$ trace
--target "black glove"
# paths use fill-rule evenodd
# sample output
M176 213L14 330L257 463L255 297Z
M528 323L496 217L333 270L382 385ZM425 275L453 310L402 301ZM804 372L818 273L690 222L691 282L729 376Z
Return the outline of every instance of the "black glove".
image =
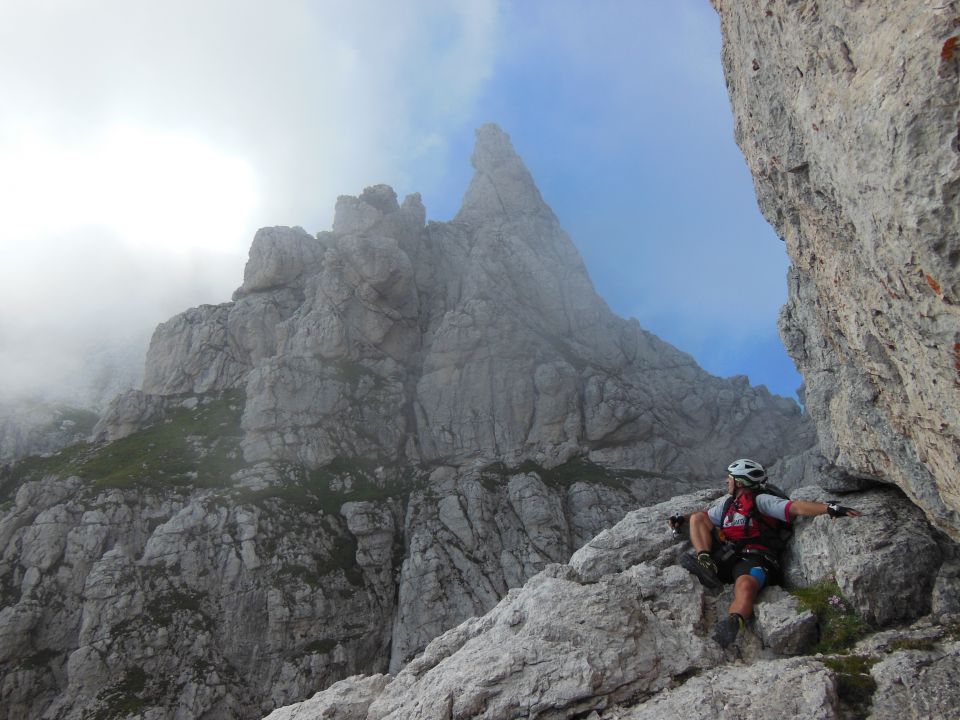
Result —
M837 501L830 501L826 503L827 510L827 514L832 518L848 516L852 510L851 508L840 505Z
M686 520L683 515L674 515L669 518L669 523L670 527L674 530L678 530L684 524Z

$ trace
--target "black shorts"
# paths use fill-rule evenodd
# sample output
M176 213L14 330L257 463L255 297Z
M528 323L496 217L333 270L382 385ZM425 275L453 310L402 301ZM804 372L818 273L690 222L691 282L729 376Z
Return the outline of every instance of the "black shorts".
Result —
M718 576L725 583L734 583L740 576L751 574L751 570L756 567L764 569L765 581L761 584L761 588L767 585L779 584L779 570L775 563L758 554L750 553L745 553L734 557L729 563L718 564Z

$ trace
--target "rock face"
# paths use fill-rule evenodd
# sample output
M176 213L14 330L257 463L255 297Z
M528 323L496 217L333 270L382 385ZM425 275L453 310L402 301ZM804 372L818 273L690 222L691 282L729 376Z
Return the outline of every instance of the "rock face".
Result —
M861 642L850 655L806 657L818 633L816 617L781 588L766 588L758 600L756 619L726 652L706 636L717 617L726 612L731 590L713 597L675 561L689 546L665 533L664 520L669 514L703 506L711 497L702 491L631 512L625 519L578 551L568 564L550 565L520 588L511 590L492 611L444 633L393 677L352 678L302 703L275 711L269 720L317 720L328 717L360 718L364 720L466 718L497 720L522 717L593 718L600 720L637 720L644 718L821 718L865 717L873 705L871 717L953 717L960 692L952 678L958 669L957 642L950 637L952 629L924 620L913 627L880 632ZM883 607L901 597L897 578L913 577L913 569L902 562L861 570L881 577L873 592L875 607ZM878 536L858 518L844 520L847 535L877 553L896 539ZM850 503L868 508L875 493L850 496ZM851 660L871 670L866 682L862 671L843 670ZM850 688L854 681L872 687L863 697ZM842 567L827 562L823 569L840 576ZM635 555L624 554L627 546L639 548ZM912 506L902 497L894 507Z
M118 395L94 430L98 441L23 460L0 474L0 720L32 716L81 719L91 706L113 715L136 712L146 717L257 717L357 673L400 672L410 686L390 685L401 705L427 670L422 663L405 675L407 663L439 635L494 608L508 593L557 563L630 511L715 482L725 463L739 454L779 460L783 477L800 483L812 472L813 429L794 402L749 386L747 379L710 377L687 356L611 312L594 291L578 253L545 203L506 135L493 125L478 131L474 177L460 212L450 223L428 223L418 195L399 201L391 188L380 185L338 200L333 229L314 237L299 228L264 228L256 234L241 286L230 302L188 310L157 327L147 357L142 390ZM687 643L674 671L696 668L703 643L686 626L689 598L679 602L673 624L662 629L631 594L661 581L642 573L620 580L612 600L564 572L544 579L544 592L568 593L571 603L613 604L604 625L574 641L568 665L585 673L568 691L545 695L539 707L576 707L596 689L590 670L602 661L588 646L613 635L624 618L644 619L631 642ZM666 682L649 668L657 653L648 647L602 687L612 697ZM545 636L553 619L531 626L531 662L546 662L556 642ZM656 541L643 552L652 559L673 542L657 517ZM525 680L539 686L559 676L544 666ZM365 697L384 688L373 680L357 691ZM359 714L369 702L361 698L341 712ZM686 592L689 579L677 574L669 580Z
M878 686L878 693L874 696L872 717L876 720L892 720L906 716L939 718L948 718L957 715L955 679L960 668L960 643L954 642L941 647L933 647L927 650L917 650L896 652L873 667L870 671Z
M811 584L828 575L834 575L843 594L854 604L862 617L877 626L915 619L930 612L934 583L943 560L940 549L921 511L894 489L868 491L854 495L857 509L863 513L854 526L849 523L833 522L826 516L795 521L795 535L785 557L785 576L793 585L802 586ZM824 501L823 494L812 487L795 491L795 497ZM885 567L911 568L909 573L890 573Z
M957 3L932 4L916 1L896 4L795 2L753 3L715 0L724 36L723 62L735 118L736 136L752 171L761 210L784 240L793 263L789 276L789 299L780 319L781 336L805 378L807 408L816 422L823 455L853 475L897 484L952 538L960 539L960 358L958 193L960 189L960 138L956 98L960 60Z
M364 532L356 504L337 515L304 501L294 508L262 492L240 501L235 493L184 491L174 488L97 491L77 477L65 482L51 478L26 483L18 490L14 507L0 517L2 597L0 667L4 668L1 717L84 717L85 708L97 707L109 717L121 710L160 713L164 718L173 707L186 716L246 717L308 694L318 681L324 686L344 675L384 666L392 628L370 620L392 610L395 592L391 578L385 583L380 539ZM388 556L398 541L398 504L386 502L377 517L379 533L387 535Z
M94 412L80 408L40 402L20 401L5 403L0 401L0 464L12 462L27 456L54 452L68 445L87 440L98 418Z
M814 440L795 403L749 386L745 378L722 380L705 374L692 359L629 322L614 316L595 292L580 258L503 132L491 124L480 129L472 160L477 172L453 222L424 224L425 210L416 194L399 203L389 186L370 187L359 196L339 198L333 230L312 238L299 228L266 228L256 234L242 284L231 303L192 309L158 327L146 359L145 396L214 392L242 386L246 391L244 454L248 461L281 459L316 468L338 457L371 457L387 463L462 463L480 458L516 464L528 458L549 467L577 456L661 475L706 478L733 451L771 461L810 448ZM116 406L100 426L101 437L118 438L132 430L130 409ZM126 406L141 406L144 400L132 397Z

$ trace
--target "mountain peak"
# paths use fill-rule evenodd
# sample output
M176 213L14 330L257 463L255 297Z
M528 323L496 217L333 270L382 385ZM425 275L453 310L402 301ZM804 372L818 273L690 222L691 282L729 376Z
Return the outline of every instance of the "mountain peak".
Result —
M471 159L471 163L478 172L492 172L505 162L516 160L522 162L513 147L509 135L505 132L495 123L486 123L476 130L476 141Z
M476 131L476 143L471 158L471 162L476 171L455 220L473 223L482 222L491 218L515 217L532 214L549 214L552 218L552 212L545 203L530 173L513 147L509 135L494 123L486 123Z

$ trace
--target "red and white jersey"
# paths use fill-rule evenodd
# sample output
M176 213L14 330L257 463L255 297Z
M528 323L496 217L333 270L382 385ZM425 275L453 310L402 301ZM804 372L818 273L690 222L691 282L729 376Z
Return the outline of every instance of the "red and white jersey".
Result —
M790 522L789 510L792 502L767 493L756 495L748 491L740 493L730 504L724 517L724 507L731 496L726 494L707 510L707 514L714 526L721 530L725 539L734 542L748 541L759 538L765 528L776 529L776 524L765 520L769 518L784 522ZM747 549L764 549L763 545L748 542L743 547ZM755 517L748 522L754 506L761 517ZM766 528L760 526L766 524Z

